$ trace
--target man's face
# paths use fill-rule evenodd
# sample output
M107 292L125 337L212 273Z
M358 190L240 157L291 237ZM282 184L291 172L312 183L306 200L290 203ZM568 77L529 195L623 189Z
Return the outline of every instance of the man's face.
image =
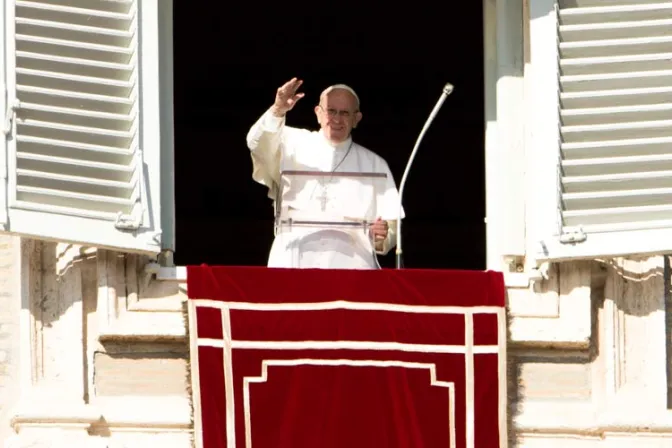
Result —
M362 118L362 115L357 108L357 103L355 97L348 90L336 89L321 98L320 105L316 106L315 111L320 125L325 136L331 141L337 143L344 141L348 138L352 130Z

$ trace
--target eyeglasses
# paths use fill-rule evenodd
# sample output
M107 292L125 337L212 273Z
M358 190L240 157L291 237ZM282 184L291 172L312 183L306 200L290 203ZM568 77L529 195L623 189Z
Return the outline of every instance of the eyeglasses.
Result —
M357 112L353 112L345 110L338 110L331 108L327 108L326 110L323 106L319 106L323 111L327 113L328 116L332 118L336 116L337 115L341 117L342 118L349 118Z

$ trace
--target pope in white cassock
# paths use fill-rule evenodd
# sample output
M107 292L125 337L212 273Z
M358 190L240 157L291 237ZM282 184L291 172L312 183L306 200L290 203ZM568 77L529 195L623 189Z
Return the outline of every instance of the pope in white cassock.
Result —
M319 103L314 109L320 128L319 132L290 127L285 124L286 115L305 94L297 92L303 81L294 78L278 89L274 103L249 130L247 141L253 163L253 179L268 188L268 193L277 210L282 209L281 214L292 213L296 216L321 216L343 221L368 222L368 229L359 225L350 229L324 226L316 228L276 225L276 232L268 262L268 267L286 267L348 269L375 269L379 267L376 254L386 255L396 244L396 219L404 216L399 204L399 196L393 177L385 160L365 147L353 142L351 132L362 119L359 97L352 88L342 84L329 87L322 92ZM377 179L352 177L349 173L378 173ZM312 176L294 177L280 174L290 172L315 172Z

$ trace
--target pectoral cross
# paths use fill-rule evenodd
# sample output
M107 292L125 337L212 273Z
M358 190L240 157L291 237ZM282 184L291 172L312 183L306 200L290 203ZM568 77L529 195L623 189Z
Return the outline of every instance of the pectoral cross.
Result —
M329 199L327 194L327 190L328 189L324 188L321 195L319 196L318 197L320 201L321 205L321 211L326 211L326 209L327 203Z

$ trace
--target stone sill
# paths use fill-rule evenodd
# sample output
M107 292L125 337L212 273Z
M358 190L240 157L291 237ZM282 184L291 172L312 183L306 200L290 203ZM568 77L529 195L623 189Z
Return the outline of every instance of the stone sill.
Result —
M504 277L508 293L508 311L511 318L510 329L510 342L515 346L523 347L528 346L541 346L572 349L587 349L590 341L590 327L583 328L576 323L582 320L576 318L585 312L589 321L589 309L584 310L580 302L578 306L582 309L569 310L561 315L560 298L556 295L541 298L530 289L530 276L526 273L505 273ZM187 271L186 266L168 267L161 267L155 264L148 267L148 272L153 273L158 281L179 283L182 291L186 291ZM150 326L143 328L143 323L139 321L137 326L127 327L112 337L131 337L138 332L139 337L153 331ZM167 337L182 337L185 332L174 330ZM159 325L159 328L170 328L171 324ZM178 324L175 320L173 326Z
M178 266L174 267L164 267L152 268L156 275L156 280L186 283L187 279L187 270L186 266ZM528 274L524 273L505 273L504 276L506 286L512 288L528 288L530 284L530 279Z
M86 430L95 426L104 426L108 428L146 430L150 431L159 429L188 431L192 429L191 406L188 398L175 396L176 397L134 397L125 396L121 397L98 397L94 404L63 405L63 401L54 396L51 400L44 398L27 403L24 402L11 419L12 428L18 433L25 427L54 427Z
M572 434L584 436L602 437L608 433L655 433L672 434L672 411L662 410L658 412L640 409L634 413L626 406L615 406L614 409L599 411L589 402L569 402L550 401L546 402L529 402L523 405L520 414L514 418L516 433L521 434Z
M175 267L160 267L154 271L156 274L156 279L162 281L166 281L182 283L186 283L187 279L187 270L186 266L179 266Z

